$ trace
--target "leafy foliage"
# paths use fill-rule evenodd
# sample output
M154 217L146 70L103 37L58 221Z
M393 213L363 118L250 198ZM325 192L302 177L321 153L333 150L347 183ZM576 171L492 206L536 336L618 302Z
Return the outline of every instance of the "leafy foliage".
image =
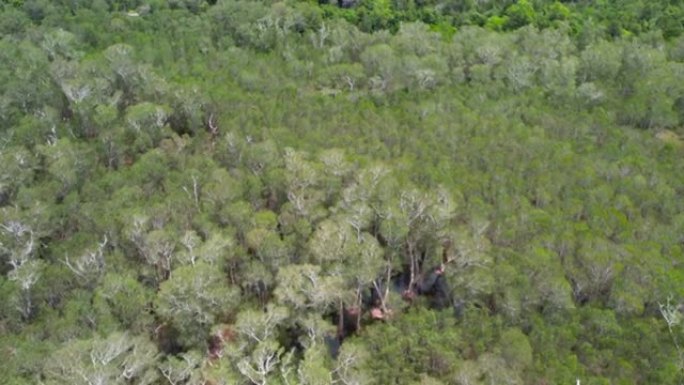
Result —
M682 129L684 122L684 47L681 7L672 2L392 1L61 1L0 1L0 197L0 383L253 384L386 384L575 383L672 384L684 382L682 238ZM429 279L445 296L436 299Z

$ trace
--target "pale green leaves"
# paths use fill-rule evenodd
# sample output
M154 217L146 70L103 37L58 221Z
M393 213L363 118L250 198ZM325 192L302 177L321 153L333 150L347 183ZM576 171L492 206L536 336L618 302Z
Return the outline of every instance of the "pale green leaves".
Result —
M333 383L333 379L331 371L327 365L326 360L328 353L322 345L311 347L304 352L303 360L299 363L298 372L300 383L304 385L325 385Z
M161 129L164 125L168 116L169 112L167 107L156 105L148 102L144 102L128 108L125 119L131 129L135 130L137 132L145 131L150 132Z
M65 256L64 262L67 267L78 277L80 281L89 286L93 285L99 278L105 274L106 270L105 251L108 241L105 235L104 240L96 246L91 247L81 251L79 254L73 257Z
M309 248L313 263L320 265L337 261L343 260L348 253L354 238L355 234L351 231L351 227L332 220L324 220L318 227L312 236L309 243Z
M158 370L162 377L172 385L191 384L195 384L204 382L200 368L203 362L203 358L201 354L196 351L190 351L180 354L178 357L172 356L158 365Z
M42 155L47 171L59 185L58 190L58 194L64 194L79 184L87 173L89 157L88 150L78 143L73 142L67 138L62 138L50 144L39 146L38 151Z
M170 321L181 333L180 339L187 344L201 346L211 326L217 322L219 316L232 313L239 302L239 292L237 288L228 286L227 281L220 270L215 267L205 263L198 263L194 265L179 267L172 272L171 277L160 285L160 290L155 302L155 306L160 316Z
M194 231L188 229L180 238L180 242L185 249L177 254L176 258L180 265L194 265L201 262L217 267L221 267L224 265L227 253L234 248L234 240L225 234L221 234L217 232L213 232L209 234L207 239L203 241L199 235Z
M251 345L264 342L277 337L277 329L289 315L288 308L279 306L268 306L267 311L246 310L239 313L235 324L235 328L238 333L247 343Z
M292 380L293 372L293 351L288 352L277 342L282 326L290 315L286 307L270 305L265 311L255 310L246 310L239 313L235 323L235 328L238 338L238 342L227 346L228 354L235 364L239 372L253 383L264 384L281 379L286 382Z
M308 161L306 153L297 152L289 148L285 150L284 159L286 172L287 190L287 196L298 214L304 216L310 216L313 211L322 203L324 196L318 188L321 182L321 173L314 162Z
M315 309L322 310L333 304L338 300L339 294L339 287L343 285L340 277L322 275L320 266L305 264L303 265L291 265L281 268L278 274L277 280L279 284L275 291L275 295L279 302L296 310L300 310Z
M239 371L253 383L259 385L266 385L272 373L277 373L276 371L281 364L281 360L288 358L283 348L279 346L277 342L271 341L267 341L258 344L251 354L238 362L237 366Z
M0 142L0 204L7 202L15 195L17 190L22 186L31 182L34 175L37 162L34 156L29 151L22 147L15 147L3 148L3 143Z
M72 341L53 354L44 366L43 371L47 384L62 384L67 383L76 385L105 384L123 385L128 384L142 385L153 384L157 379L157 374L154 366L157 358L157 351L155 346L149 341L141 337L135 337L122 333L113 333L107 337L81 341Z
M95 294L93 301L93 306L104 312L110 313L113 318L124 328L128 330L141 331L150 326L152 322L152 315L148 312L154 292L150 289L146 288L131 276L124 276L114 273L108 273L103 279Z
M309 249L311 261L321 266L332 275L344 277L346 281L353 285L361 285L368 284L380 274L383 264L383 252L377 240L369 234L355 231L349 222L337 220L325 220L316 229L309 242Z
M62 57L69 60L78 59L84 54L77 49L77 37L72 33L59 28L55 30L50 31L43 36L43 41L41 42L41 46L48 54L48 56L51 60L58 57Z
M38 247L37 239L32 228L24 223L17 221L8 221L0 225L0 260L6 263L10 268L7 274L8 280L13 281L19 290L13 297L8 299L14 304L14 309L18 311L25 320L31 315L34 309L32 298L31 290L41 277L45 264L43 260L35 258Z

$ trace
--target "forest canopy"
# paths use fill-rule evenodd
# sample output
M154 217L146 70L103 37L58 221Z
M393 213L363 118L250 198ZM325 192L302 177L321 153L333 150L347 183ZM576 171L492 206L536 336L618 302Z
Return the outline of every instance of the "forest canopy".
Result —
M0 0L0 382L6 384L533 384L679 384L684 382L684 199L684 180L676 173L684 168L684 8L679 1L403 0L258 1L236 0Z

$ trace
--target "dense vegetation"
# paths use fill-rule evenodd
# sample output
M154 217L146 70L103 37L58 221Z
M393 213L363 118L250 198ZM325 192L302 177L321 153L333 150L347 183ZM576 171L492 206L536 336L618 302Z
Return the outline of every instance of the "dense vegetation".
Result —
M679 0L607 2L368 0L344 2L155 0L2 0L0 8L0 384L575 384L679 384L684 382L684 331L680 323L684 297L684 166L684 63L683 8ZM383 299L384 321L362 314L359 331L347 337L335 355L328 350L340 309L362 307L364 292L386 286L420 257L426 267L439 264L444 254L449 261L443 274L457 307L435 305L423 295L408 302L389 289Z

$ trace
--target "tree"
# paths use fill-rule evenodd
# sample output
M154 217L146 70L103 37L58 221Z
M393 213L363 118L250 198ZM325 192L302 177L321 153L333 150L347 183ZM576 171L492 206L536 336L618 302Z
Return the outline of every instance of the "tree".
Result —
M119 325L126 330L134 332L141 332L152 325L153 320L152 314L150 314L150 303L153 298L153 292L142 285L136 280L129 275L123 275L111 272L105 275L101 284L96 290L93 300L94 306L102 312L110 313L117 320Z
M193 384L202 382L203 380L200 368L202 364L202 356L196 351L191 351L180 354L178 358L174 356L169 357L158 365L160 375L171 385Z
M0 42L0 47L2 52L0 70L0 80L5 84L0 99L0 120L4 127L10 127L18 121L21 117L39 112L46 106L53 106L60 111L62 105L60 98L59 91L50 80L48 68L49 64L47 56L34 44L25 39L15 43L8 37L4 37Z
M461 339L459 330L446 320L452 316L446 312L437 313L424 308L416 308L391 322L377 324L367 328L363 337L352 341L348 349L346 340L338 359L336 372L351 383L363 379L365 375L369 376L368 380L372 383L410 382L419 380L421 372L436 378L443 378L452 373L453 367L460 362L457 351Z
M162 283L155 301L155 308L160 316L178 330L179 334L178 338L179 342L186 346L203 347L211 327L224 316L233 313L239 301L238 289L228 285L224 276L211 265L202 262L192 265L179 267L174 270L168 280Z
M506 9L505 13L508 18L507 23L507 27L512 29L519 28L526 25L532 24L536 21L537 15L533 5L526 0L520 0L511 5Z
M399 66L392 47L386 44L376 44L365 49L360 58L368 76L371 89L375 90L381 93L390 92L401 87L403 79L398 76Z
M328 354L325 350L325 347L321 345L317 345L308 348L304 353L304 356L298 367L298 377L299 383L309 385L321 385L333 383L333 374L329 367L327 358Z
M105 236L102 242L98 244L96 248L92 248L84 250L77 256L70 259L68 255L65 256L64 263L79 279L82 284L92 290L97 285L97 281L106 273L106 263L104 254L108 241L107 237Z
M8 279L16 283L18 290L11 300L23 319L28 320L34 312L34 304L32 298L32 288L37 283L41 276L41 272L44 267L44 263L40 260L36 258L37 248L37 239L33 229L28 225L18 221L11 220L0 225L0 252L3 262L10 267L6 274Z
M300 311L310 309L315 309L318 313L328 309L330 305L337 303L340 295L338 289L342 282L340 277L323 275L321 266L308 264L298 265L292 264L284 267L279 270L277 278L278 285L275 291L275 296L279 302L295 310Z
M134 141L134 146L138 151L142 152L150 148L155 147L164 135L164 130L169 113L168 107L157 105L147 102L143 102L130 107L126 111L125 119Z
M527 338L519 329L513 328L503 331L500 343L502 347L501 356L508 365L519 372L529 367L532 363L532 348Z
M155 224L150 224L151 220L146 216L138 215L128 219L128 228L124 229L126 237L131 241L146 264L148 268L152 268L151 277L158 284L169 278L170 272L172 268L172 262L176 246L175 234L172 234L169 230L153 229L149 228Z
M266 385L272 377L276 377L284 371L278 369L284 366L288 366L290 357L277 342L269 340L258 344L251 354L245 357L238 362L237 367L241 374L254 384L262 385Z
M307 154L295 151L291 149L286 149L284 155L285 171L286 169L287 196L289 201L300 216L309 217L315 222L322 214L318 212L325 197L319 189L321 181L321 173L319 167L314 163L307 160Z
M31 152L25 148L20 146L12 146L10 147L0 147L0 206L8 204L14 199L19 188L30 184L33 180L37 165L37 161Z
M241 198L243 194L243 187L235 178L231 176L229 172L221 168L216 168L212 170L208 180L202 187L203 209L213 216L219 216L219 214L225 207Z
M284 307L269 305L265 311L247 310L240 312L237 316L235 327L238 343L228 347L228 355L240 373L254 383L265 384L271 379L282 377L286 384L291 379L292 351L286 353L286 349L279 344L278 340L281 332L280 328L288 316L288 309Z
M88 340L76 340L67 344L55 352L45 363L42 373L46 380L46 384L56 384L65 383L90 385L102 383L143 385L156 383L158 376L156 369L157 351L154 345L143 337L133 337L124 333L116 332L104 338L95 338Z
M186 250L180 252L176 257L180 265L195 265L199 263L205 263L220 269L225 268L230 250L234 249L235 242L229 235L220 233L216 231L207 234L204 241L195 231L189 230L180 238L180 242Z
M67 138L62 138L53 143L44 145L38 146L38 151L42 156L46 170L52 177L55 188L56 199L61 200L71 191L78 188L88 174L89 171L87 167L90 163L90 155L86 149L78 144L71 141Z

